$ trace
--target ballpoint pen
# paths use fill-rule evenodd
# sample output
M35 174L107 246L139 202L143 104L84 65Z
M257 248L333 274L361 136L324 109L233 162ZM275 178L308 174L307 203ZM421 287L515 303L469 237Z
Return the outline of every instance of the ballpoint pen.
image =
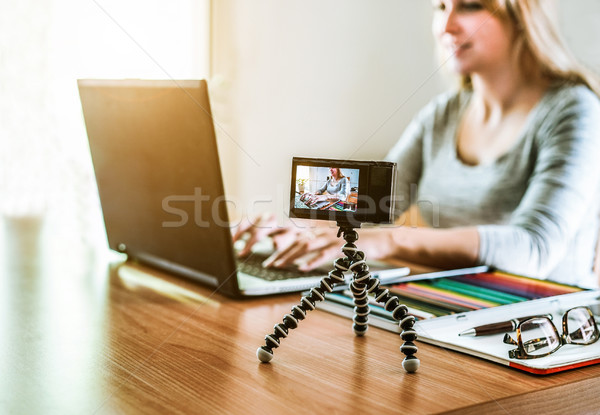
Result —
M478 336L495 334L507 332L515 330L518 326L520 322L524 321L531 318L543 316L552 319L552 314L547 314L545 315L539 315L523 317L513 319L506 321L494 323L478 326L471 328L459 333L459 336Z

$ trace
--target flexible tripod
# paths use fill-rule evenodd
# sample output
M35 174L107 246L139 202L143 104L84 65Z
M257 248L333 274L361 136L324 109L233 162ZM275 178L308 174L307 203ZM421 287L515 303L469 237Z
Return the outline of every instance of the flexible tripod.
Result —
M337 236L343 235L346 244L341 248L345 256L334 260L334 270L330 271L327 277L322 278L319 285L311 289L309 294L301 299L300 304L292 307L291 312L283 317L283 323L279 323L274 326L274 332L265 336L265 346L258 347L257 356L260 361L266 363L273 359L273 349L279 347L281 339L287 337L290 330L297 328L299 321L304 320L308 311L316 309L316 303L325 299L325 293L332 292L335 285L345 282L344 272L349 271L353 272L353 279L350 286L355 306L354 310L353 327L354 333L358 336L363 336L368 328L369 302L368 295L373 294L377 302L384 304L385 309L391 312L394 319L398 321L402 331L400 335L404 342L400 349L406 356L401 364L407 372L414 372L419 368L420 360L416 357L417 347L413 342L418 336L413 328L415 321L414 316L408 314L407 306L399 303L399 299L391 294L388 289L381 287L379 279L372 277L367 266L364 253L358 250L354 243L358 238L358 234L350 224L343 222L338 222L339 230Z

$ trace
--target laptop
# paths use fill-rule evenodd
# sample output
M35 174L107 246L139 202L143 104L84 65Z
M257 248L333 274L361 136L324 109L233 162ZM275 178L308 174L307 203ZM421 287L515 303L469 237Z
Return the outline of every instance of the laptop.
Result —
M331 268L321 269L305 274L298 271L266 269L261 265L269 252L256 252L244 258L237 258L233 244L217 146L206 80L97 80L77 80L109 246L113 250L127 254L128 258L215 287L219 292L232 297L264 295L307 290L318 284ZM392 281L409 273L407 268L388 269L372 273L385 281Z

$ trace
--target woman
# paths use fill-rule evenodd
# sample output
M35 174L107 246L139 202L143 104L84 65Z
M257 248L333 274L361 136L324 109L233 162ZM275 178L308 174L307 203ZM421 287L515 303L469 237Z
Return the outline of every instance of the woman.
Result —
M343 202L347 200L349 192L349 186L347 178L342 173L340 169L332 167L330 170L331 177L314 193L304 193L299 199L309 207L320 209L326 209L338 202Z
M462 80L461 90L439 96L420 112L386 158L398 163L399 201L409 201L398 207L402 213L413 204L432 228L399 227L361 230L359 248L372 259L391 257L411 262L446 268L487 264L510 272L586 286L598 285L592 269L599 227L600 147L600 107L598 82L578 66L560 40L551 13L554 2L547 0L435 0L434 33L441 48L449 55L447 62ZM311 253L313 258L302 269L310 269L339 255L340 243L332 232L298 233L293 243L289 240L290 231L274 230L273 235L288 237L271 263L283 267ZM410 188L417 186L417 200L410 200Z

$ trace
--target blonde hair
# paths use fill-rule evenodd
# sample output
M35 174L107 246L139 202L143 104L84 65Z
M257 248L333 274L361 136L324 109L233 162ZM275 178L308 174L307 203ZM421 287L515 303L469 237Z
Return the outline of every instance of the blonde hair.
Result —
M482 0L483 6L502 20L509 22L515 29L518 52L520 56L521 68L525 76L531 78L540 76L554 85L569 84L575 85L581 84L586 86L600 97L600 83L598 76L580 64L567 47L558 30L557 14L557 4L555 0ZM462 87L471 88L471 78L467 75L462 77Z
M335 178L336 180L346 177L342 172L340 168L338 167L331 167L334 168L337 170L338 177Z

